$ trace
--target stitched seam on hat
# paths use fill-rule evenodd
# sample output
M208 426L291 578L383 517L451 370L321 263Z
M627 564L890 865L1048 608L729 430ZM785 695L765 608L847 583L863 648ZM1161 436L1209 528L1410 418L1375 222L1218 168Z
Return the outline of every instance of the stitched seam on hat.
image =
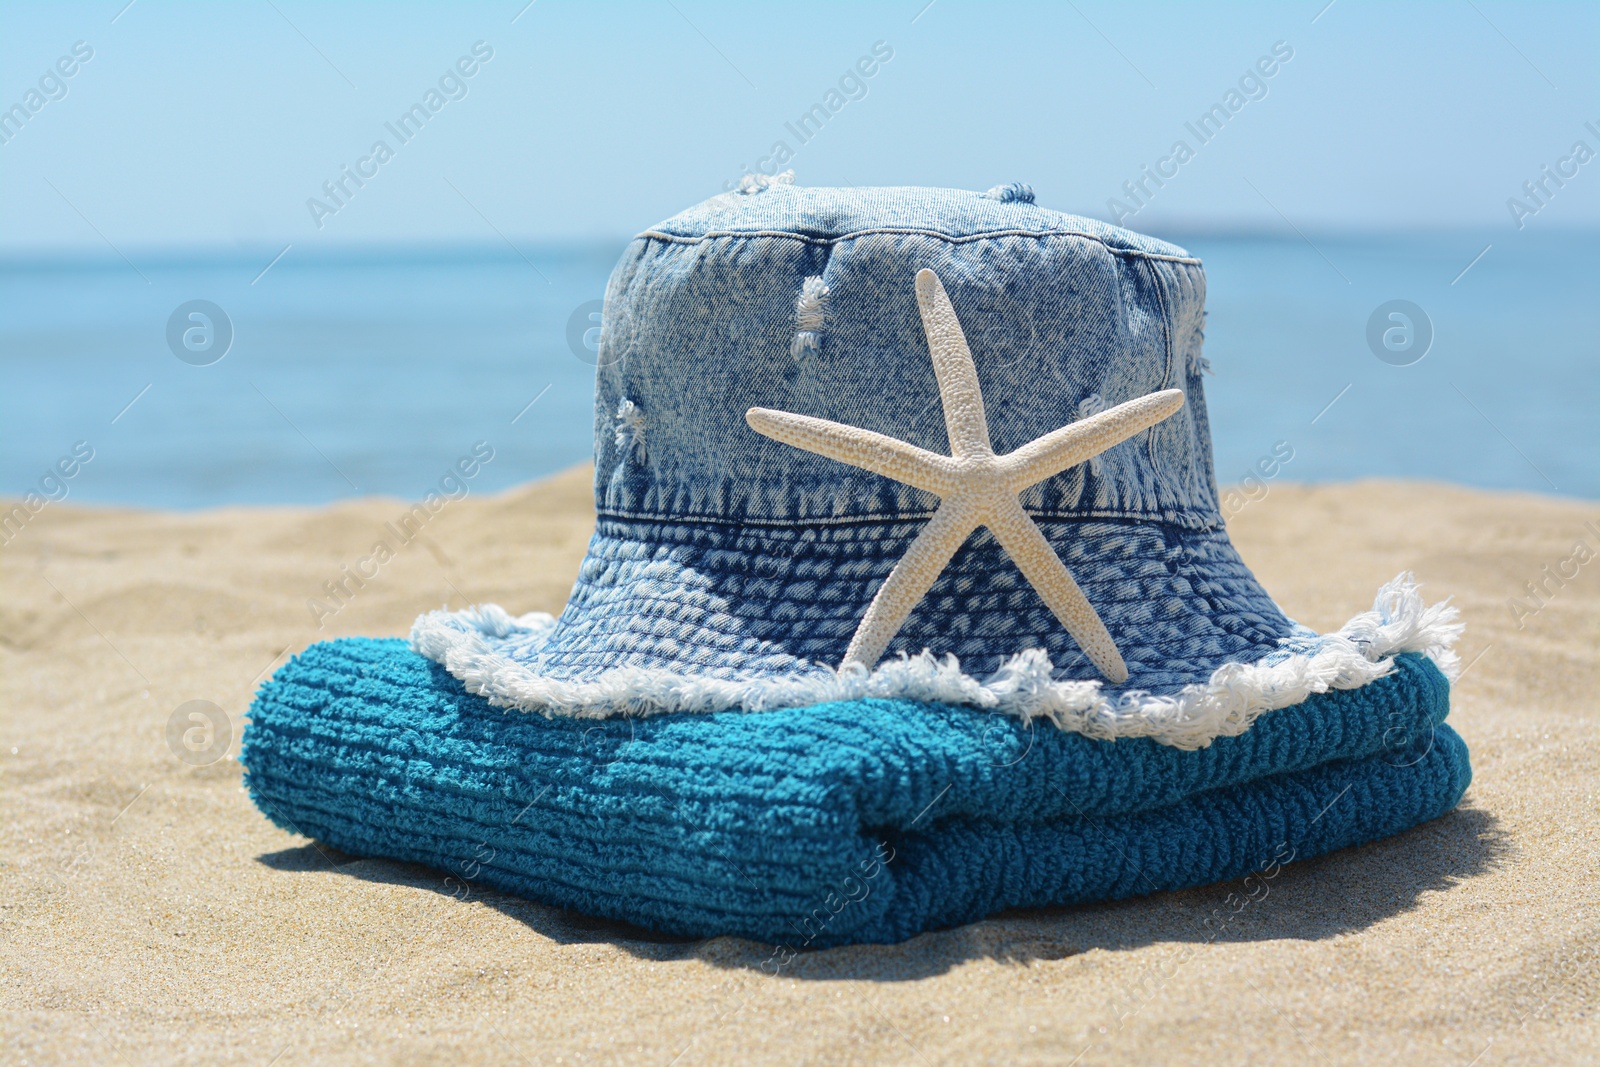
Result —
M824 528L925 522L932 518L935 509L916 512L900 512L890 515L811 517L800 519L766 519L754 517L732 517L724 515L672 514L597 508L597 518L625 522L676 525L697 525L710 524L739 527L756 527L786 529ZM1169 517L1141 513L1101 510L1078 512L1047 511L1024 507L1027 514L1037 519L1060 522L1119 521L1157 525L1198 532L1223 529L1222 521L1210 521L1198 526Z
M1074 230L1053 230L1041 231L1014 229L987 231L969 235L951 235L931 230L908 227L880 227L860 230L832 237L819 237L783 230L734 231L712 231L696 236L677 235L655 230L647 230L637 234L635 239L655 239L674 243L693 244L724 238L779 238L796 240L811 244L828 245L872 235L897 235L924 236L954 244L1011 236L1040 238L1055 237L1076 237L1100 245L1112 254L1198 266L1203 266L1201 259L1135 249L1119 248L1092 234Z
M619 667L585 682L543 677L491 647L486 637L549 635L557 621L538 613L515 618L494 604L455 612L435 611L418 617L411 632L411 648L444 667L468 689L493 705L544 714L591 718L739 709L748 712L878 697L967 705L1013 715L1026 721L1043 718L1059 728L1103 740L1140 736L1186 750L1205 747L1218 737L1241 735L1264 713L1298 704L1314 693L1358 688L1393 672L1395 655L1409 651L1429 658L1452 683L1461 667L1453 648L1463 629L1457 609L1447 601L1426 606L1414 578L1405 572L1379 589L1372 610L1357 615L1336 633L1320 636L1302 633L1279 640L1279 647L1255 662L1230 661L1216 668L1205 683L1192 683L1173 696L1158 696L1139 689L1106 696L1099 681L1055 680L1049 655L1040 648L1021 651L982 681L962 672L956 656L935 657L930 651L886 661L871 671L856 663L837 670L799 660L790 675L724 678L664 669Z

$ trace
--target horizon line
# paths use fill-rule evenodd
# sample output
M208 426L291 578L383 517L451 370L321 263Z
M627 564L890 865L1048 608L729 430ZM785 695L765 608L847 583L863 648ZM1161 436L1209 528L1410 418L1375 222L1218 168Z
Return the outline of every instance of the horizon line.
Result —
M513 258L520 254L516 247L506 248L506 242L473 238L423 238L347 239L301 243L292 241L278 243L272 239L177 241L142 244L125 242L121 247L125 252L155 259L243 260L261 255L276 256L290 248L318 260L377 254L491 253ZM1246 224L1218 225L1194 222L1149 227L1136 231L1156 238L1278 240L1302 243L1306 236L1336 241L1462 236L1481 237L1499 235L1505 238L1535 236L1600 237L1600 224L1541 227L1537 233L1509 232L1494 226L1422 225L1411 227L1329 227L1299 232L1279 226ZM41 244L0 242L0 263L22 263L61 260L88 262L103 260L121 261L119 252L86 242ZM635 239L635 235L613 235L538 237L525 235L508 239L512 245L570 254L606 248L619 249Z

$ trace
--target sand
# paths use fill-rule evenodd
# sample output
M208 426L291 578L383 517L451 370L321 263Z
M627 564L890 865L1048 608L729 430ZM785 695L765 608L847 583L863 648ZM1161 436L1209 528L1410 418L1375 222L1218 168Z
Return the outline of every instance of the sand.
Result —
M503 494L453 502L347 606L317 626L306 605L405 508L398 500L364 500L321 509L235 509L183 514L48 505L0 554L0 756L5 797L0 872L5 1063L407 1063L1192 1063L1239 1062L1476 1064L1593 1062L1600 1053L1600 864L1598 860L1600 560L1589 562L1536 613L1517 619L1507 603L1584 537L1600 549L1600 509L1595 504L1420 484L1275 485L1230 523L1242 554L1290 614L1320 629L1338 626L1400 569L1414 569L1431 597L1456 596L1468 625L1452 721L1471 746L1476 780L1458 812L1390 840L1284 869L1216 942L1200 924L1238 886L1218 885L1110 905L1013 914L892 945L807 953L777 979L758 970L771 948L739 940L677 941L492 893L457 901L437 871L337 854L268 825L241 790L236 737L255 686L292 651L335 634L403 634L421 609L493 600L515 610L560 610L593 523L586 469ZM205 767L181 763L167 743L167 718L189 700L213 700L232 718L229 755Z

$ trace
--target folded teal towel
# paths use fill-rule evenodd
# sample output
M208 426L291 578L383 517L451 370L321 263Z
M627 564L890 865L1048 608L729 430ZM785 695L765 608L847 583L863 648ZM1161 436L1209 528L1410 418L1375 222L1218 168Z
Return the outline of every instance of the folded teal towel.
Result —
M401 640L357 638L314 645L283 668L259 692L243 742L246 783L258 807L277 824L354 854L420 862L440 869L462 892L484 886L682 936L734 934L793 948L898 940L1009 909L1123 898L1233 878L1398 832L1453 809L1471 780L1465 744L1446 724L1450 686L1430 660L1410 652L1396 657L1394 673L1358 688L1330 691L1261 716L1248 731L1190 752L1141 738L1105 741L968 707L873 699L754 713L663 714L641 719L550 718L491 706Z

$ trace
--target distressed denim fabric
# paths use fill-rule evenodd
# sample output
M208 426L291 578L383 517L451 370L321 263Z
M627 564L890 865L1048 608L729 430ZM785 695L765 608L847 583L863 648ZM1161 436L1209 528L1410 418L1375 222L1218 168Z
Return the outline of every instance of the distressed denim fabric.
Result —
M974 356L995 450L1003 454L1079 418L1082 412L1176 386L1188 399L1176 416L1025 492L1022 499L1105 622L1132 670L1126 688L1164 694L1206 679L1224 662L1259 660L1294 629L1235 554L1221 526L1201 380L1204 273L1181 248L1097 222L979 193L913 188L842 190L775 185L754 194L718 196L642 233L628 248L605 294L596 396L596 499L600 522L569 604L552 632L505 639L506 654L541 675L580 681L617 667L664 668L719 677L756 677L837 664L872 597L938 503L932 494L767 439L748 428L744 412L756 405L846 422L948 455L942 408L912 285L917 270L931 267L945 284ZM889 653L954 653L968 673L987 672L1024 649L1045 648L1062 678L1096 678L1095 670L986 530L976 533L890 645ZM821 325L796 345L796 305L809 277L822 279Z

